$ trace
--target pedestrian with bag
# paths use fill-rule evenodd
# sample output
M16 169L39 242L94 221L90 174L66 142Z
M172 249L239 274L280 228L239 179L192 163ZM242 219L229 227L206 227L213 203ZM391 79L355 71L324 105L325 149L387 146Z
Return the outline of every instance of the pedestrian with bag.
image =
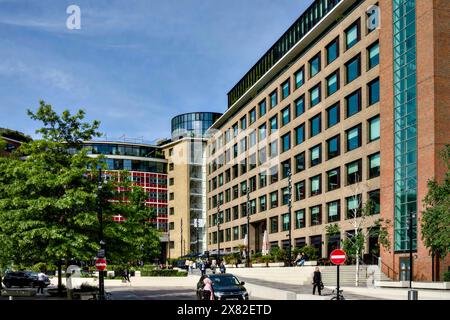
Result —
M221 262L220 267L220 271L223 275L226 271L226 268L224 262Z
M321 295L321 291L323 287L323 284L321 278L321 273L318 266L317 268L316 266L315 271L313 277L313 295L315 295L316 286L318 290L318 294Z
M214 293L214 292L211 279L207 278L206 277L203 281L204 285L203 292L203 300L215 300Z

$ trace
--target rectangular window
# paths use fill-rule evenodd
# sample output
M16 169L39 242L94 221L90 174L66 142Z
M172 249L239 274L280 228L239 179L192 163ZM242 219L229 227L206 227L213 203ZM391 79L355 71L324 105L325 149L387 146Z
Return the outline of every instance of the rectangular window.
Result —
M278 165L275 165L269 169L270 175L270 183L272 184L278 182Z
M327 209L328 223L339 221L340 221L340 201L338 200L336 201L335 201L327 203Z
M288 231L290 228L290 218L288 212L287 214L283 214L282 217L282 231Z
M340 135L335 136L327 140L327 159L329 160L336 157L340 155Z
M320 164L322 159L321 154L321 144L317 145L310 149L310 167L316 166L316 165Z
M361 125L358 125L346 131L347 145L347 152L351 151L360 147L361 145Z
M259 103L259 117L261 117L265 115L266 113L266 101L265 99Z
M320 83L314 87L309 91L310 95L310 108L311 108L318 104L321 100Z
M321 114L319 114L309 120L310 124L310 138L311 138L317 135L321 132Z
M245 237L247 234L247 225L245 224L243 225L241 225L241 239L245 239Z
M346 76L346 82L347 84L351 82L357 78L361 75L361 61L360 54L357 55L357 56L353 58L345 64Z
M271 217L270 220L270 233L277 233L278 231L278 216L274 216L276 217Z
M295 77L296 89L300 88L304 83L305 81L304 72L304 68L303 66L300 70L295 73Z
M266 124L264 124L260 126L258 132L259 132L258 136L259 134L259 142L263 141L266 137L267 135L266 128Z
M379 78L378 78L368 83L368 104L369 106L379 102L380 96L380 87Z
M331 191L340 188L340 168L338 167L327 172L327 191Z
M361 89L358 89L346 97L346 116L347 118L361 111Z
M255 144L256 146L257 141L256 136L256 130L254 130L250 132L249 137L249 148L252 148Z
M282 205L287 205L289 201L289 191L288 187L281 189L282 195Z
M289 79L283 83L281 87L282 95L282 100L286 98L290 95L290 81Z
M233 137L237 137L238 133L238 125L237 123L233 125Z
M288 106L281 111L282 117L282 126L284 126L290 122L290 106Z
M271 134L277 131L278 129L278 119L276 115L270 119L270 126Z
M256 168L257 162L256 157L256 153L254 153L249 156L249 170L252 170Z
M298 229L303 228L306 226L305 217L305 211L306 210L302 209L295 212L296 221L295 228Z
M233 220L239 219L239 211L238 206L235 206L232 208L233 212Z
M326 46L326 54L327 64L329 64L336 60L339 55L339 37L337 37L330 43Z
M270 194L270 203L271 209L274 208L278 207L278 192L276 191L271 193Z
M267 210L266 195L259 197L259 211L262 212L266 210Z
M263 173L259 173L259 188L263 188L267 186L267 177L266 172L261 172Z
M327 128L329 128L339 123L340 119L340 107L338 102L327 109Z
M347 171L347 185L350 185L361 181L362 177L361 160L357 160L346 165Z
M295 184L295 201L299 201L305 199L306 193L305 180L303 180Z
M297 117L304 113L305 111L305 95L300 96L295 102L295 110L296 114L294 115Z
M239 240L239 227L237 226L235 227L233 227L233 240Z
M361 216L361 194L360 194L352 196L346 198L347 212L347 219L348 219Z
M305 152L303 152L295 156L295 159L296 173L298 173L304 170L305 170Z
M272 159L277 156L278 156L278 142L275 140L269 144L269 150L270 154L269 155L270 159Z
M288 174L290 170L291 166L290 159L287 159L281 163L282 174L282 178L284 179L288 177Z
M240 151L241 153L245 153L246 150L247 152L247 139L245 136L244 138L240 140Z
M371 142L379 139L380 137L380 117L378 116L375 117L368 120L369 132L369 142Z
M380 189L369 192L368 193L368 198L371 204L371 214L379 214L380 212Z
M247 120L245 115L244 117L243 117L240 119L241 129L244 130L247 128Z
M267 156L266 147L261 148L258 152L258 161L259 165L264 164L267 160Z
M236 186L233 186L233 199L237 199L239 196L239 192L238 185L234 185Z
M311 178L310 179L310 196L315 196L321 194L321 175L318 175Z
M319 225L322 223L321 210L321 205L317 206L315 206L310 208L310 216L311 226Z
M249 123L250 125L254 123L256 120L256 108L253 108L249 113Z
M368 69L370 69L374 67L379 64L379 45L378 40L377 42L368 47L367 52L368 50Z
M339 70L338 70L326 78L327 90L327 96L329 96L339 90Z
M380 176L380 153L377 153L373 154L368 157L369 167L369 179L374 178Z
M320 51L317 55L312 58L309 62L310 78L314 77L319 72L321 68L320 57Z
M357 21L353 23L350 27L345 30L346 42L346 48L347 50L354 46L360 39L360 23L359 18Z
M273 91L270 95L271 108L274 108L278 103L278 93L276 89L275 91Z
M305 140L305 126L306 125L302 124L296 128L295 131L296 145L298 145L304 142Z

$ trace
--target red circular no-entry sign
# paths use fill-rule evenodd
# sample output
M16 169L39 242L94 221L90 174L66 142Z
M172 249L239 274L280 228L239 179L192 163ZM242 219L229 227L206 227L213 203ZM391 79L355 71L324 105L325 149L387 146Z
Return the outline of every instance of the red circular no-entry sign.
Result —
M343 264L346 260L346 252L340 249L335 249L337 250L333 250L330 255L330 260L333 264L338 265L339 265Z
M102 271L104 271L105 270L107 265L106 261L107 260L103 258L99 258L95 261L95 265L97 269L97 270Z

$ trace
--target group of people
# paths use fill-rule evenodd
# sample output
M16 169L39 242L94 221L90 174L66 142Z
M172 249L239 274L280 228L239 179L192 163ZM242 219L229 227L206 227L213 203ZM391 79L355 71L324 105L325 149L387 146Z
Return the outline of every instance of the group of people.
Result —
M294 262L295 264L295 265L299 266L303 266L305 262L308 258L308 257L305 253L301 252L300 254L299 252Z

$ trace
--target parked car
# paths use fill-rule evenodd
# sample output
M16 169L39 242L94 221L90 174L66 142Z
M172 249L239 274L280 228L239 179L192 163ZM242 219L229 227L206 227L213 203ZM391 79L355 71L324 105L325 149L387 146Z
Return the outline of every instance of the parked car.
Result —
M186 265L186 260L177 260L173 263L173 267L176 267L182 269L188 269L188 267Z
M8 288L13 286L24 287L38 287L39 285L38 275L36 272L28 271L8 271L3 278L3 284ZM47 276L44 282L44 287L50 286L50 281Z
M203 280L207 277L211 279L215 298L217 300L248 300L249 298L247 290L244 286L245 282L239 281L237 277L231 274L224 273L226 274L210 274L202 276L197 284L197 297L200 301L203 296L203 290L204 284Z

